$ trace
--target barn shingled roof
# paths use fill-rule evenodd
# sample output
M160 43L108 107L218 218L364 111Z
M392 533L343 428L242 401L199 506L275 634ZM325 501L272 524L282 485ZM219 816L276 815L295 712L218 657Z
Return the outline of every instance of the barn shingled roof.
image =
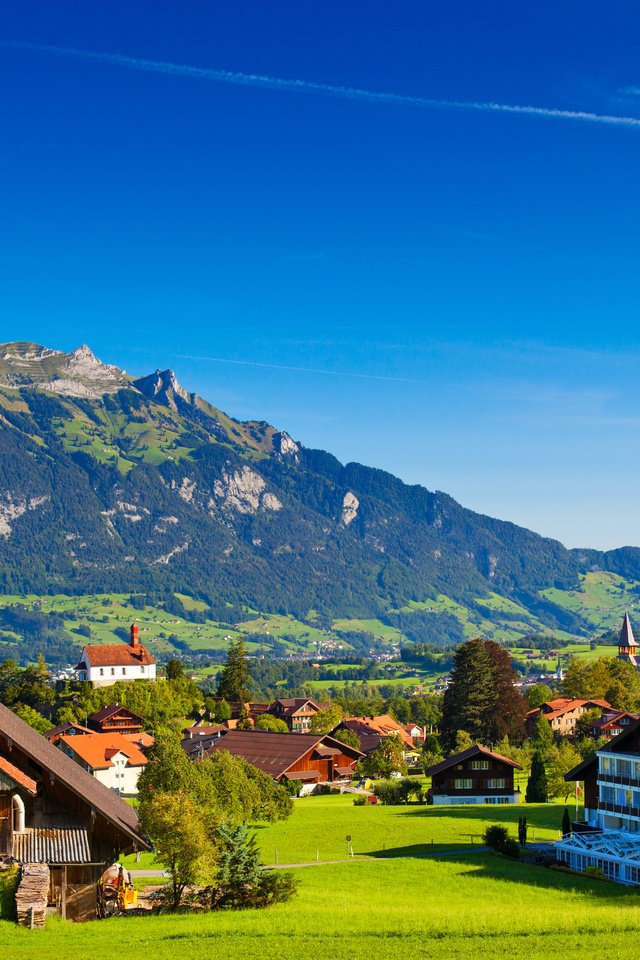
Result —
M276 733L261 731L246 731L232 730L205 747L206 754L211 754L220 750L227 751L233 755L242 757L254 766L269 774L275 779L280 777L303 756L318 745L337 749L342 753L353 756L354 761L363 755L360 751L344 744L328 735L285 733Z

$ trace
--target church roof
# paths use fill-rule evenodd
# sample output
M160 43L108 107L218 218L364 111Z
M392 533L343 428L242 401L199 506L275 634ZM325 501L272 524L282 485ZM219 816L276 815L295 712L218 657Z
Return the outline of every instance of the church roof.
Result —
M618 644L621 647L638 647L637 643L635 640L629 616L626 611L625 614L619 639Z

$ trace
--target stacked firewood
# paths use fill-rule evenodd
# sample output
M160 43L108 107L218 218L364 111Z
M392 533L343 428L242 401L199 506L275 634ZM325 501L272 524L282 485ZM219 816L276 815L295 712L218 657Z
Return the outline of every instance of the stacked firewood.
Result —
M21 878L16 894L17 920L19 925L30 927L44 927L49 887L49 867L45 864L24 864L21 869Z

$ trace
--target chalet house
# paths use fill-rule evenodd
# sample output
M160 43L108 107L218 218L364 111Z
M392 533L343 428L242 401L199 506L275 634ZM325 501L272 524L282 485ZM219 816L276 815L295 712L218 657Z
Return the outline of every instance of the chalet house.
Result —
M595 709L610 710L611 706L607 701L596 699L589 700L566 698L557 698L529 711L526 715L527 731L529 736L534 736L536 720L542 714L549 723L553 732L558 736L571 736L575 734L577 721L586 712Z
M117 704L112 704L91 715L87 719L87 726L93 731L99 733L114 733L133 734L140 733L143 728L143 718L128 709Z
M404 752L413 751L415 747L412 737L404 726L388 715L380 715L378 716L344 717L335 730L347 729L355 732L359 739L361 751L367 755L377 748L386 736L396 736L402 741Z
M49 868L48 902L70 920L95 919L97 906L96 883L102 871L122 854L138 850L151 850L151 844L142 833L136 811L0 703L0 859L16 862L21 865L44 864Z
M432 778L431 795L434 805L470 804L492 804L517 803L520 799L520 792L514 788L514 771L522 769L521 765L478 744L426 769L423 774Z
M114 792L124 796L136 796L138 792L137 785L139 777L147 763L147 757L133 739L138 734L127 736L120 734L103 734L92 733L82 736L61 736L55 745L90 774Z
M94 687L108 686L119 681L148 680L156 680L156 662L143 645L138 642L138 626L134 623L130 629L130 644L89 645L84 647L76 671L79 680L91 682Z
M623 711L608 710L603 712L602 716L594 722L591 728L592 735L597 738L605 738L610 739L625 732L634 721L640 719L640 715Z
M355 765L363 756L359 750L348 746L328 735L275 733L260 731L245 731L233 730L211 740L203 755L210 755L219 750L227 751L233 755L242 757L250 763L270 775L276 782L298 780L311 789L320 782L335 782L350 779L354 774Z
M66 722L53 728L47 732L46 736L49 741L54 743L58 740L60 736L65 735L72 736L89 734L94 732L87 727L73 722Z
M320 711L319 705L310 698L282 698L274 701L269 708L268 712L286 723L292 733L308 733L311 717Z
M566 775L566 781L584 781L584 819L573 823L573 832L556 843L556 857L574 870L583 871L591 865L603 871L606 877L619 883L640 885L640 719L631 723L625 732L614 737L594 756L582 762Z

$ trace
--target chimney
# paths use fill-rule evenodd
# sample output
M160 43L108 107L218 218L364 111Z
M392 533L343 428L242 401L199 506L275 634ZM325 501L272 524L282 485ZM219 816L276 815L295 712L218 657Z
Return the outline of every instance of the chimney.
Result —
M132 648L138 648L138 627L135 623L130 626L130 644Z

